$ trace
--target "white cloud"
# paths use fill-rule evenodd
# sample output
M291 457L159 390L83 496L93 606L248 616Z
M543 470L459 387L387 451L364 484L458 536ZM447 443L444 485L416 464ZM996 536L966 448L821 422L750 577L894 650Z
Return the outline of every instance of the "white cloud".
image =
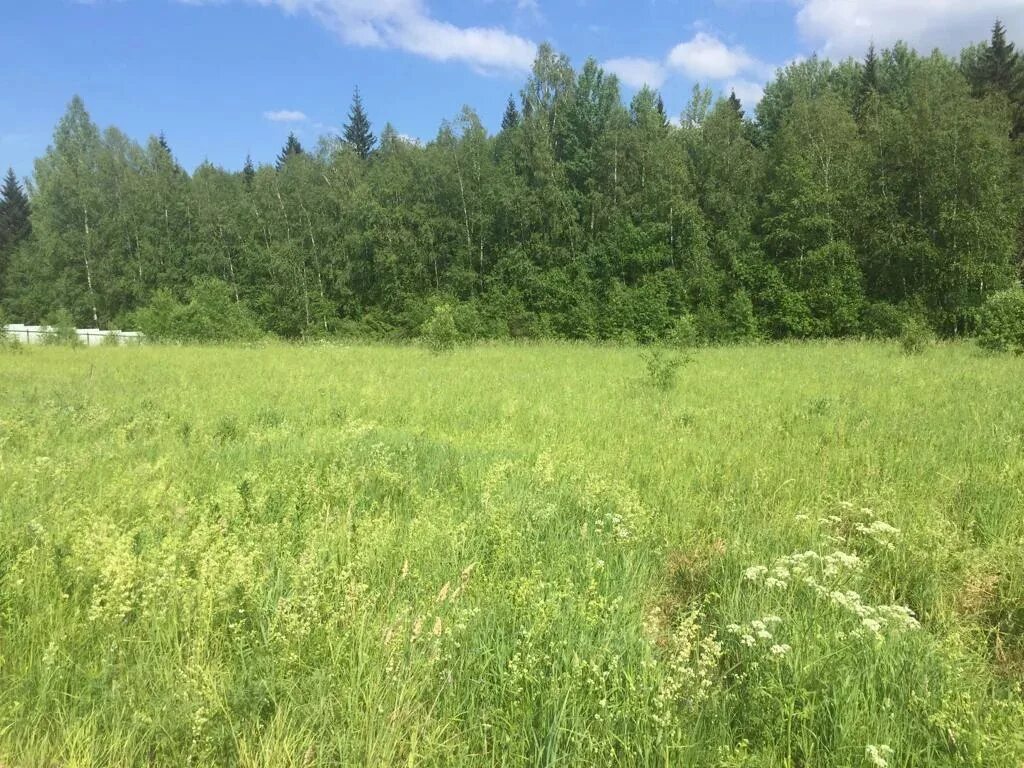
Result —
M618 76L626 85L635 88L640 88L646 85L659 89L666 79L666 72L664 67L660 62L650 59L634 57L620 57L603 62L602 67Z
M938 47L953 55L967 44L987 39L994 19L999 18L1008 26L1009 35L1024 44L1024 2L1020 0L797 0L799 7L796 17L797 26L804 39L830 57L861 56L871 41L881 47L888 46L901 38L923 52Z
M526 71L531 67L536 51L536 43L497 27L460 27L433 17L422 0L246 0L259 5L279 8L287 14L306 13L333 31L348 45L398 49L438 61L455 61L465 63L481 71ZM220 3L229 0L178 0L185 3L196 5Z
M734 77L740 73L746 71L763 69L763 65L746 53L742 47L731 48L713 35L699 31L691 40L679 44L672 49L668 56L668 64L695 79L721 80Z
M268 120L274 122L303 122L308 118L303 112L294 110L277 110L275 111L267 111L263 113L263 117Z

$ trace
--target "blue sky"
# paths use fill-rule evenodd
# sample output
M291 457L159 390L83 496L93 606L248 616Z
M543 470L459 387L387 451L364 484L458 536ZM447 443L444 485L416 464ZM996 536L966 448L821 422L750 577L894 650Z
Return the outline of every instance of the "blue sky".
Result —
M20 176L31 175L33 159L44 151L69 99L79 93L100 126L115 125L139 141L163 130L180 161L190 170L206 159L230 169L238 169L249 152L257 162L271 162L291 130L307 143L344 124L353 89L358 86L376 130L389 120L404 134L425 140L434 136L442 119L455 117L464 103L475 108L489 128L497 128L507 95L519 91L537 43L548 40L578 64L591 55L621 76L626 97L644 81L660 87L670 113L679 114L695 81L725 91L734 87L750 108L775 67L815 52L837 58L861 54L870 40L884 46L901 37L922 48L940 47L953 53L969 42L987 37L993 18L1002 17L1018 44L1024 44L1024 0L529 0L62 0L0 0L0 42L6 58L0 74L0 166L12 165Z

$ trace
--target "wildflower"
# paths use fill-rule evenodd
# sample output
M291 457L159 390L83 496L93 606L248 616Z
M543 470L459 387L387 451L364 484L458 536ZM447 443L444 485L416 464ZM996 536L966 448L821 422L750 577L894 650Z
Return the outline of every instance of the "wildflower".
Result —
M871 618L863 618L861 624L876 635L880 634L882 626L878 620Z
M771 633L764 629L760 629L762 630L758 630L756 634L759 639L765 640L769 640L773 637Z
M752 647L756 644L756 640L752 635L748 634L744 634L741 638L741 642L747 646Z
M448 595L450 584L449 582L446 582L442 588L436 599L436 603L440 603L444 602Z
M757 581L768 572L768 567L761 565L755 565L747 568L744 572L744 578L750 581Z
M727 625L726 630L728 632L731 634L739 634L741 630L740 625L734 623Z
M432 634L435 638L441 635L442 629L442 620L439 616L435 618L434 627L433 625Z
M868 761L877 768L887 768L889 764L888 759L892 756L893 750L887 745L867 745L865 749L865 756Z
M788 582L774 577L768 577L765 581L765 586L769 589L783 589L788 586Z
M751 622L751 628L755 630L763 630L767 627L764 622L759 620L755 620Z
M776 657L780 657L784 656L789 653L792 649L790 645L786 644L774 644L770 650L772 655Z

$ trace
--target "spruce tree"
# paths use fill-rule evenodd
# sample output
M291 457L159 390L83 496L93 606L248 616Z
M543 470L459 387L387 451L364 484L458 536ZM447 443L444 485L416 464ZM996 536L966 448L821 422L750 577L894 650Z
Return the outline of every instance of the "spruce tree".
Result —
M870 96L878 91L878 60L874 43L871 43L865 57L862 67L855 100L855 117L860 118Z
M371 131L371 125L363 107L358 87L354 93L348 121L344 127L343 136L347 144L352 147L361 158L367 159L373 151L376 144L376 138Z
M168 142L165 134L162 130L158 135L156 139L157 144L162 152L166 155L166 158L177 175L185 175L184 169L176 160Z
M736 95L734 90L732 90L727 100L730 107L734 110L741 120L745 118L745 114L742 105L741 101Z
M993 26L991 38L978 62L972 79L977 94L992 93L1003 94L1011 104L1013 124L1011 130L1011 138L1017 138L1024 134L1024 62L1020 54L1016 52L1014 44L1007 41L1005 26L998 19Z
M0 294L4 286L9 265L14 251L18 244L30 234L31 230L29 201L19 184L13 169L9 169L0 192Z
M30 210L30 203L19 183L13 169L9 169L0 188L0 250L10 250L31 233Z
M659 93L656 100L656 107L657 111L661 117L664 124L668 126L668 118L663 98L661 94Z
M255 174L255 168L250 154L247 154L245 163L242 170L243 182L247 188L251 188Z
M514 129L520 124L521 118L519 111L512 96L510 94L502 120L502 130L506 131Z
M982 70L985 83L988 89L1012 96L1018 83L1020 62L1013 43L1009 43L1006 39L1006 30L1001 21L997 20L994 25L990 42L986 49L982 64Z
M166 137L165 133L161 131L158 136L157 140L159 144L168 155L171 156L173 155Z
M289 159L296 156L304 154L304 149L294 133L290 133L282 150L277 159L277 169L281 170Z

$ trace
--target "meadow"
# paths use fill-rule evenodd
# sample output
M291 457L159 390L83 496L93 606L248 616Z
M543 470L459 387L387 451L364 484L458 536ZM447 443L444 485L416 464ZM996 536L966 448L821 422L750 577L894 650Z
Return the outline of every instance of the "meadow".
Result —
M65 766L973 766L1021 768L1024 758L1024 360L946 343L908 357L894 344L848 342L700 349L667 392L648 384L638 350L567 345L482 346L438 354L412 347L39 348L0 350L0 765L10 768Z

